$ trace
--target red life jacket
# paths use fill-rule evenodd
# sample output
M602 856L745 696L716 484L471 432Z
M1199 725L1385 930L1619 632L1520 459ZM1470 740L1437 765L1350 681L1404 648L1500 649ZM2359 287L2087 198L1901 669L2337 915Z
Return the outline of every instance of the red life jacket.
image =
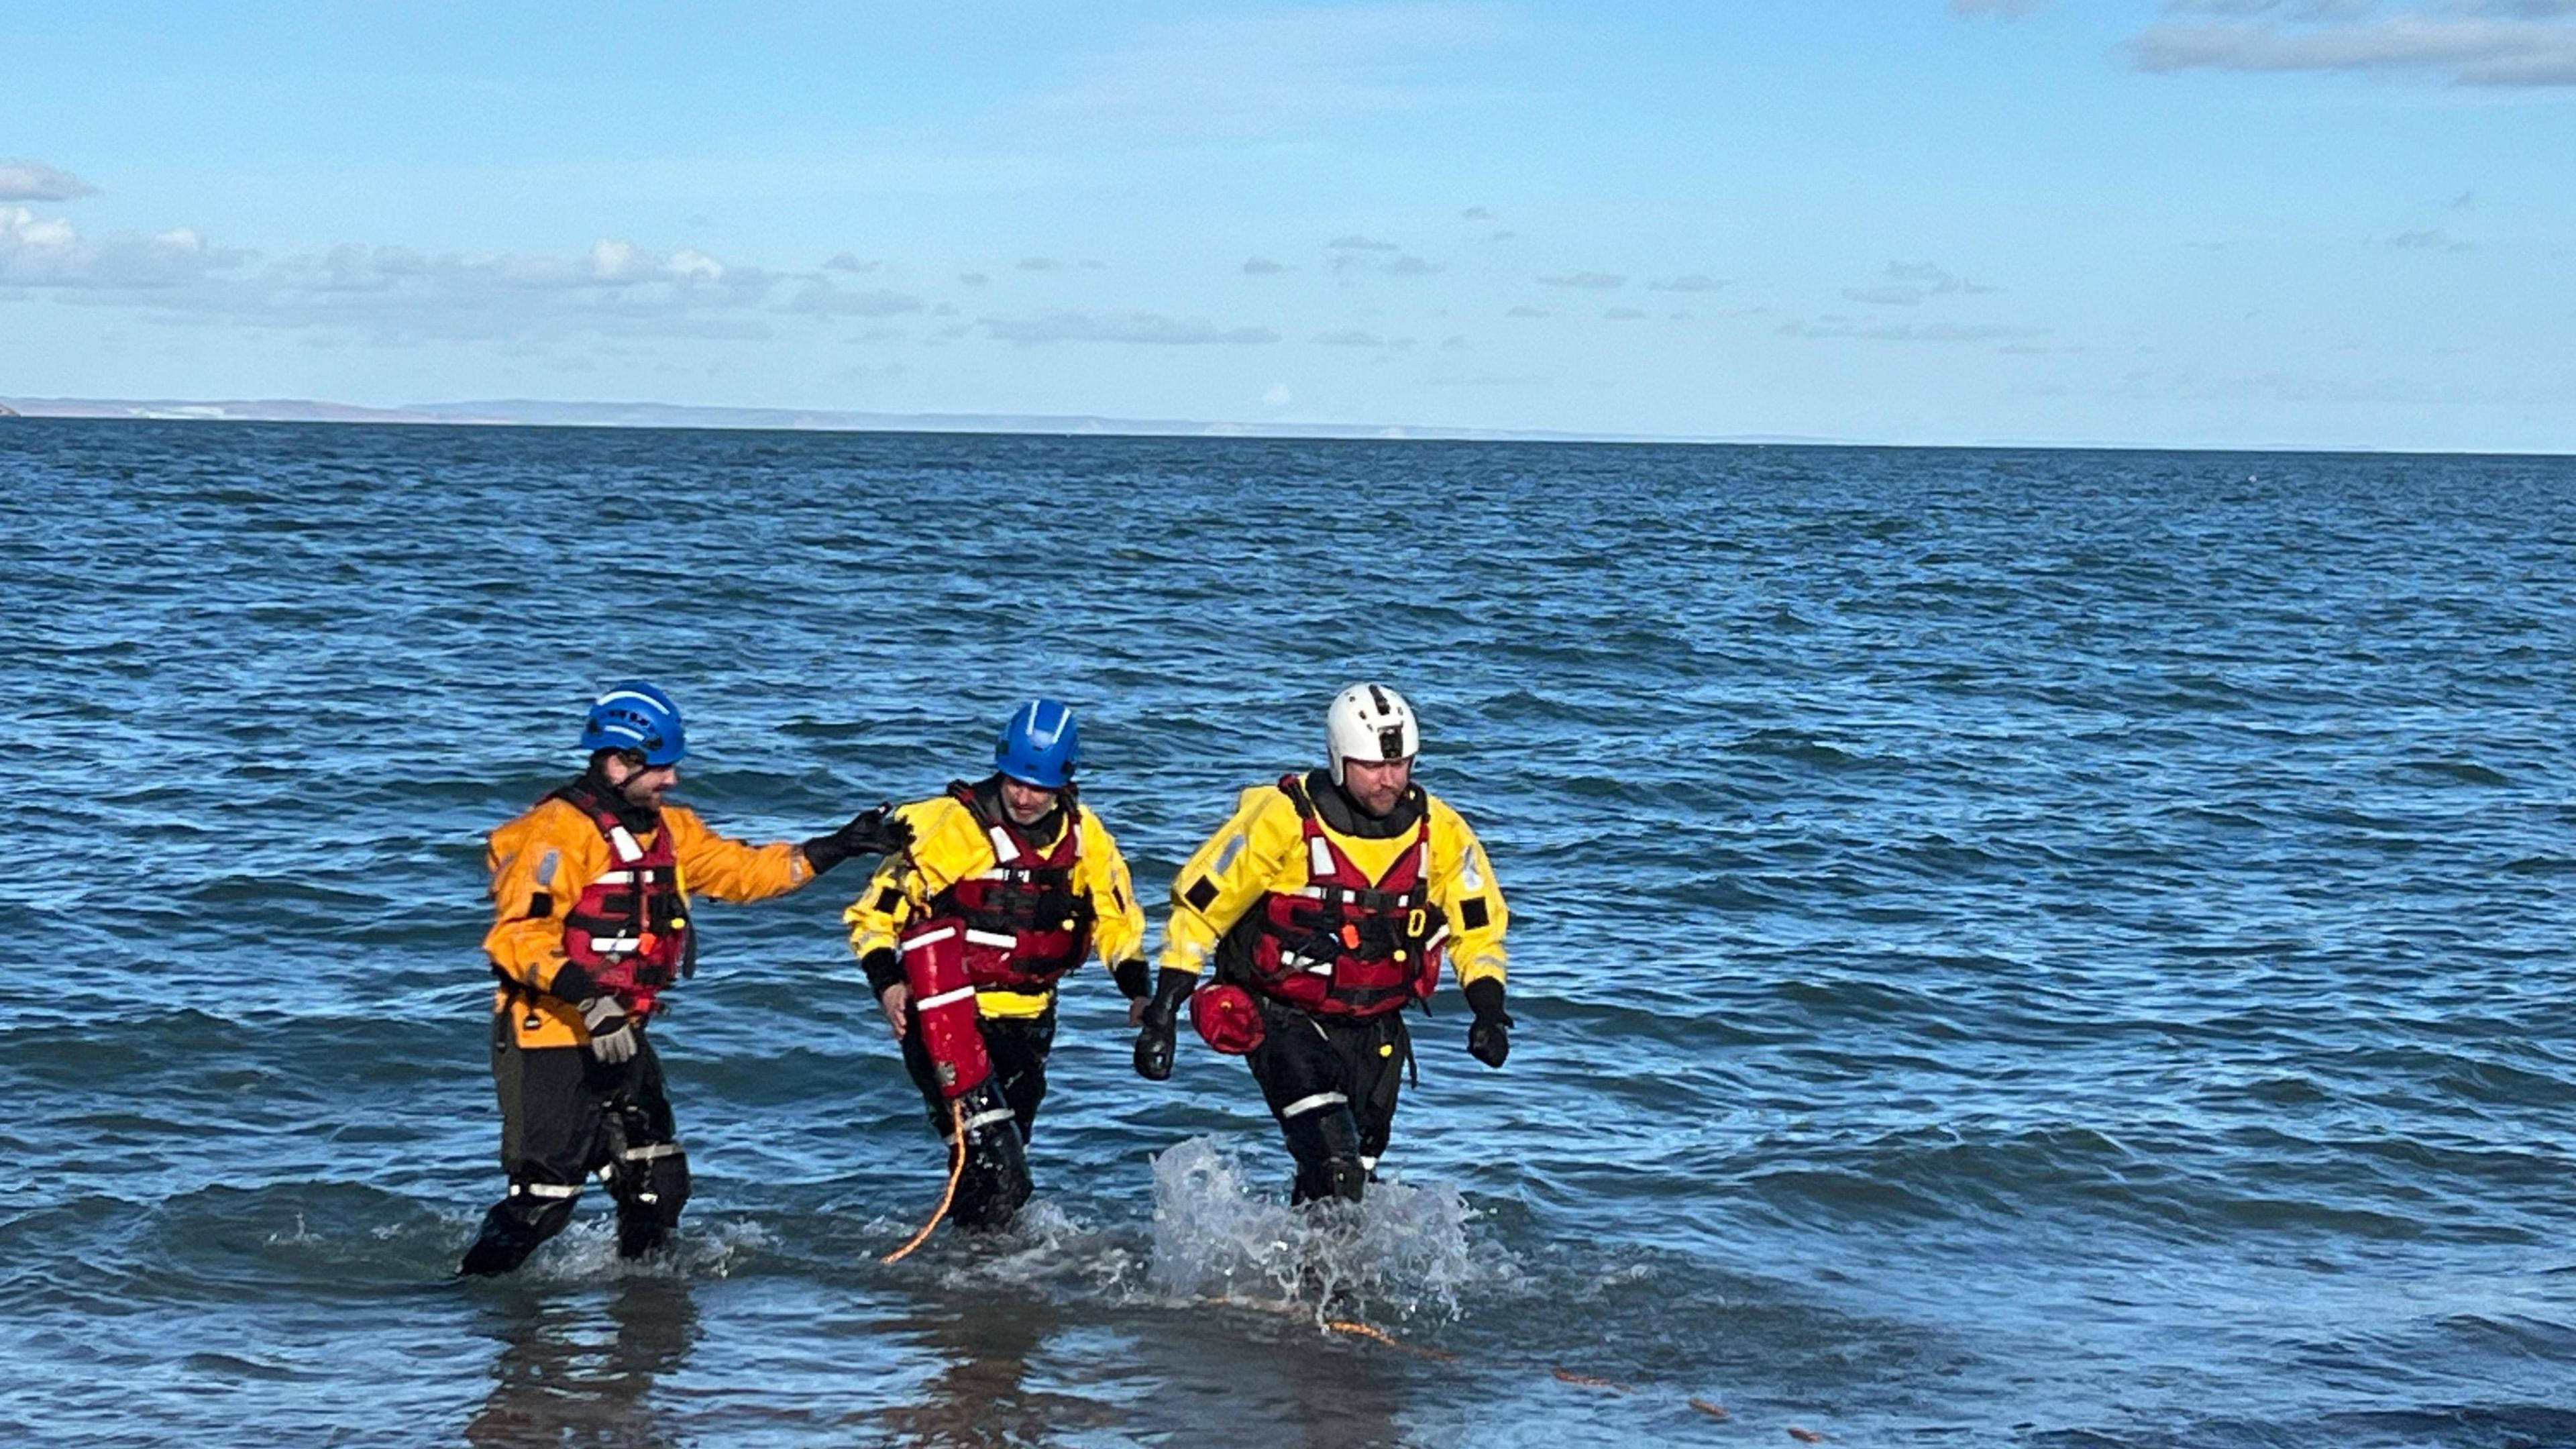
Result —
M1228 943L1244 982L1254 990L1321 1015L1358 1018L1378 1015L1430 996L1436 988L1447 930L1444 913L1429 900L1430 814L1426 804L1412 844L1379 879L1372 880L1354 865L1325 829L1298 775L1287 775L1278 784L1298 808L1308 861L1309 884L1293 892L1266 892L1247 913Z
M634 1014L645 1015L655 1010L657 995L694 967L694 941L669 828L656 829L651 846L642 846L612 808L580 781L554 794L590 816L609 844L611 867L584 887L563 918L566 957Z
M1060 977L1081 963L1089 948L1097 913L1087 896L1074 890L1071 877L1080 853L1080 814L1069 787L1063 795L1064 826L1054 846L1041 851L1004 813L989 813L971 785L953 782L949 791L985 829L996 859L993 868L954 883L931 899L922 925L952 921L961 929L966 975L976 987L1032 992L1050 989Z

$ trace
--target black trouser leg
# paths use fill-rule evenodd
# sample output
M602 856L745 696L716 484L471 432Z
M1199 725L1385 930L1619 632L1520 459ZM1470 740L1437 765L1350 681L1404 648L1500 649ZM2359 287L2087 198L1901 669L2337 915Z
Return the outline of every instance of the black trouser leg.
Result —
M567 1224L584 1183L591 1142L598 1132L599 1105L585 1085L587 1054L579 1047L525 1049L517 1046L507 1013L495 1013L491 1046L492 1066L502 1117L501 1165L509 1180L506 1196L489 1209L460 1266L462 1275L489 1275L514 1271L537 1246Z
M609 1170L608 1187L618 1207L618 1242L620 1257L637 1258L661 1249L677 1225L691 1189L686 1156L678 1141L658 1059L648 1038L628 1062L602 1072L612 1076L610 1108L604 1115L601 1151Z
M1052 1041L1055 1017L1052 1005L1036 1019L982 1018L979 1023L993 1071L992 1080L960 1099L966 1123L966 1160L951 1209L952 1219L962 1228L999 1228L1007 1225L1034 1190L1026 1159L1026 1143L1046 1090L1045 1063ZM946 1141L952 1128L949 1101L939 1084L935 1067L922 1043L916 1016L908 1025L902 1044L906 1067L922 1097L936 1132Z
M605 1167L619 1209L619 1252L630 1257L653 1251L665 1241L689 1195L687 1165L678 1143L657 1057L648 1038L626 1063L600 1064L582 1047L528 1048L517 1047L507 1015L495 1015L492 1049L493 1069L503 1117L501 1161L510 1183L505 1198L489 1210L459 1272L478 1275L512 1272L536 1247L566 1226L589 1174Z
M1331 1199L1358 1201L1389 1138L1400 1085L1406 1035L1401 1017L1391 1013L1357 1022L1334 1021L1265 1001L1265 1038L1247 1058L1296 1163L1291 1202Z

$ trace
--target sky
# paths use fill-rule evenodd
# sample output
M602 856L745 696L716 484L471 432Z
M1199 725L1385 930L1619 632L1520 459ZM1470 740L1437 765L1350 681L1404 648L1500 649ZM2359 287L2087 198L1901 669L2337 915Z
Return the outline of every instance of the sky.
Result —
M311 399L381 406L494 398L1843 440L2576 452L2576 0L1631 0L1627 3L416 5L9 0L0 34L0 398Z

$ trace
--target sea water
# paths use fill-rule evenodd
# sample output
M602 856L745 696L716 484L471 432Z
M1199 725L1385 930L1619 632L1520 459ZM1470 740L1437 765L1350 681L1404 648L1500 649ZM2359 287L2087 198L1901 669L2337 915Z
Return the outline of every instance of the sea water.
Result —
M2576 1441L2576 749L2576 465L2564 459L1665 447L351 427L0 421L0 895L10 928L0 981L0 1438L25 1443L1313 1444L1990 1443L2049 1445L2532 1445ZM656 1028L697 1187L668 1259L619 1264L602 1195L510 1281L447 1279L500 1179L489 1075L481 836L571 773L586 692L629 675L662 681L689 713L682 795L737 835L794 839L986 769L993 730L1019 700L1052 693L1082 712L1085 800L1120 838L1150 906L1244 788L1317 762L1328 696L1358 678L1405 689L1425 721L1421 777L1477 825L1511 905L1513 1056L1499 1074L1471 1060L1454 990L1412 1021L1419 1058L1379 1189L1359 1211L1288 1212L1284 1152L1243 1068L1186 1038L1170 1083L1141 1082L1107 974L1070 980L1022 1224L880 1265L936 1202L944 1161L842 939L856 864L783 901L701 911L706 963Z

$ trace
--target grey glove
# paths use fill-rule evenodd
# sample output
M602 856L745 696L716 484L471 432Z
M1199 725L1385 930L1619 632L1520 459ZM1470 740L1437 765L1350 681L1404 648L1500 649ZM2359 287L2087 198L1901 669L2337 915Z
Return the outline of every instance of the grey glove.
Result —
M600 995L580 1003L579 1008L585 1027L590 1034L588 1050L601 1062L611 1065L625 1062L634 1056L641 1042L633 1020L613 995Z

